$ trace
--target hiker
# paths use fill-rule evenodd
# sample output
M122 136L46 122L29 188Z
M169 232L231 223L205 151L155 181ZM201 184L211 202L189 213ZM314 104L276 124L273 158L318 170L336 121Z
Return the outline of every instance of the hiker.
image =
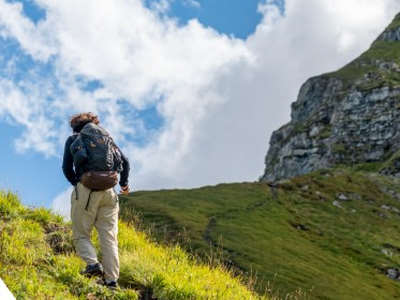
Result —
M112 289L116 289L119 276L118 242L117 238L118 228L118 214L119 210L118 197L114 187L118 182L118 173L120 177L119 182L122 194L129 194L128 178L130 167L128 160L121 151L114 143L110 135L99 124L98 117L92 113L82 113L72 117L70 123L73 133L66 141L62 166L65 177L74 187L71 197L71 216L74 245L78 254L87 264L86 269L80 273L88 277L97 276L102 276L102 284ZM98 260L95 249L90 239L93 226L97 229L102 253L102 265Z

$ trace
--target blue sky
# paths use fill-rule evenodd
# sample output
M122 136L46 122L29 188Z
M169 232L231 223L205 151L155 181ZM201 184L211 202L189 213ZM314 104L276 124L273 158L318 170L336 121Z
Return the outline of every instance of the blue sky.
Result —
M0 188L18 192L25 204L58 208L68 202L68 184L61 171L63 144L69 133L68 119L72 114L83 111L93 111L99 114L103 125L111 132L133 164L131 183L133 189L189 188L226 182L255 181L262 173L270 134L290 119L290 103L295 100L300 86L309 77L340 68L364 51L400 9L398 0L370 0L360 7L359 0L336 0L333 8L331 0L121 0L109 1L87 0L0 0L0 133L2 137L0 151Z
M23 1L15 0L9 0L8 2L12 3L16 3L19 2L23 4L23 11L25 15L29 17L32 21L36 23L40 20L46 17L46 11L36 4L34 0L21 0Z
M259 0L203 0L197 1L201 6L192 6L186 2L177 0L172 3L172 9L169 14L170 16L178 18L181 23L184 23L191 19L195 18L205 25L213 28L222 33L235 36L239 38L244 39L254 32L262 17L257 11ZM276 1L280 6L283 11L284 7L284 0Z
M46 157L43 153L39 153L30 149L20 153L16 152L15 141L22 133L21 127L3 116L0 120L0 135L3 136L2 141L3 147L0 148L0 163L2 167L0 173L0 187L18 192L24 202L30 205L40 205L49 206L56 195L68 186L61 172L61 159L62 153L58 153L54 156ZM167 14L169 17L176 18L182 26L189 20L195 18L205 26L209 26L222 33L244 39L254 31L262 16L257 12L258 0L209 0L199 1L200 7L190 5L186 2L179 0L174 0ZM52 76L51 65L42 65L22 52L17 42L12 39L0 39L0 49L2 49L2 56L3 68L11 57L15 57L15 52L19 53L15 71L12 77L15 82L23 80L26 73L33 68L41 71L44 76ZM14 0L10 2L23 4L23 13L36 24L46 17L46 11L38 6L34 0ZM145 126L156 129L162 126L162 121L154 107L149 107L140 112L140 116L144 121ZM90 90L95 90L99 82L90 82L88 86ZM139 145L144 137L139 137L131 136Z

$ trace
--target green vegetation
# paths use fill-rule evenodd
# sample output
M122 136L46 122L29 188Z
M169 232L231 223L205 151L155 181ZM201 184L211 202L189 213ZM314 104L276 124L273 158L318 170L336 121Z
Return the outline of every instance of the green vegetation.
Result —
M383 162L379 162L379 161L377 162L367 163L363 163L355 165L354 168L355 171L376 172L380 172L382 169Z
M400 12L399 15L398 13L392 23L388 26L387 30L392 30L397 28L400 27Z
M250 277L261 294L266 290L271 295L283 297L299 288L308 295L293 299L395 299L400 293L400 283L385 276L386 270L400 266L400 181L364 170L376 170L377 165L369 166L365 164L352 169L344 167L332 170L323 170L270 187L265 183L250 183L224 184L190 190L170 190L134 193L121 199L122 216L127 220L142 218L142 227L149 228L160 241L179 241L192 251L208 261L222 260ZM348 200L338 199L342 192Z
M395 162L400 159L400 151L396 151L398 152L393 153L386 161L382 163L381 169L384 169L392 167Z
M320 132L317 137L319 139L325 139L330 137L332 133L332 127L329 123L329 125L326 125Z
M345 154L347 152L346 148L346 144L342 143L337 143L332 145L332 152L339 154Z
M21 205L18 199L14 194L0 192L0 276L8 286L17 299L138 299L143 295L147 293L158 299L262 299L249 291L240 281L240 278L233 278L232 273L222 266L211 266L198 263L177 246L166 247L150 242L144 233L138 232L124 222L120 223L119 239L121 266L121 275L120 284L122 288L114 293L96 283L96 279L88 279L80 275L79 271L84 267L84 263L74 254L71 242L70 224L65 224L61 218L54 215L45 209L29 209ZM93 241L98 244L95 236Z
M376 59L378 59L382 61L388 61L397 62L398 64L400 57L399 58L400 48L400 43L396 42L379 41L375 41L371 48L363 54L362 54L361 58L365 60L369 60L372 61Z
M392 62L400 64L400 43L396 43L383 41L376 41L371 47L358 58L352 62L335 72L329 73L324 76L336 77L343 80L346 83L351 84L360 79L362 79L365 74L373 74L373 77L367 85L362 89L366 90L380 87L384 84L394 86L398 86L400 81L400 77L398 73L399 72L382 70L377 66L377 59L381 62Z

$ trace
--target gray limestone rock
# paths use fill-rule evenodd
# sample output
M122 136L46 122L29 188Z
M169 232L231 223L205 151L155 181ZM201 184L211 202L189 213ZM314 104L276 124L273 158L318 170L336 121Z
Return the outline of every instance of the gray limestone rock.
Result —
M381 252L385 255L389 257L392 257L393 256L393 252L387 249L382 249Z
M340 203L340 202L336 200L332 202L332 205L339 208L343 208Z
M396 62L379 57L364 60L362 56L344 68L346 71L327 74L312 78L306 81L301 88L297 100L291 106L291 121L273 133L270 140L270 146L265 161L266 166L261 181L273 181L285 179L304 174L320 169L329 168L339 164L352 164L385 161L400 149L400 83L399 66ZM378 42L391 44L400 43L400 28L392 25L373 43L372 48ZM389 169L388 174L400 175L400 157L395 168ZM341 73L351 73L354 78L350 80ZM393 24L400 21L399 14Z
M378 39L380 41L392 41L390 42L400 41L400 28L395 28L395 29L384 32Z
M390 268L388 269L387 269L386 273L387 277L389 277L391 279L395 280L399 278L400 273L398 269L396 268Z
M341 201L346 201L350 200L345 194L341 193L340 192L337 196L337 199Z

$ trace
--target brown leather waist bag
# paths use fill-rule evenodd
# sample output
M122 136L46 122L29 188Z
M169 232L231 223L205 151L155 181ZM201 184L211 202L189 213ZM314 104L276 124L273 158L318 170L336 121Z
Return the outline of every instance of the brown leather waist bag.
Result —
M105 190L112 188L118 183L118 173L115 171L91 171L84 173L81 178L81 183L86 187L92 190L98 191Z

